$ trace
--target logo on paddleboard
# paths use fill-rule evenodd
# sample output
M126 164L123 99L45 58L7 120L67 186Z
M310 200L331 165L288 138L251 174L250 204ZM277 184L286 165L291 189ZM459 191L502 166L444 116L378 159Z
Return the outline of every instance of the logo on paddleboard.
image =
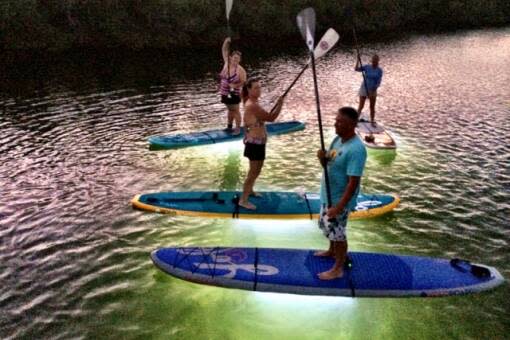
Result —
M355 209L356 211L365 210L369 210L370 208L378 206L382 204L382 202L374 200L370 200L366 201L358 202L358 203Z
M236 263L241 263L246 260L248 256L247 255L246 251L239 249L231 248L233 249L226 249L222 254L229 257L231 262Z
M329 44L325 41L321 41L320 44L320 48L323 50L327 50L329 48Z
M252 259L252 261L248 261L243 264L248 258L247 250L236 248L228 248L224 249L212 248L192 248L190 249L182 248L177 250L178 253L186 256L187 257L193 257L193 267L197 270L201 270L203 274L212 274L214 270L214 276L219 276L233 279L239 271L242 271L259 275L269 276L279 274L279 269L273 266L258 263L256 269ZM199 260L199 262L194 261Z

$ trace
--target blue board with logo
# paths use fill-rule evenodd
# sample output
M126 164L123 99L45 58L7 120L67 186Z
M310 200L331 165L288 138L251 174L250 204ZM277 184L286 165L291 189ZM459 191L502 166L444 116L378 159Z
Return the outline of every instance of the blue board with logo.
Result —
M131 201L134 207L144 210L156 212L190 216L234 218L267 219L317 219L320 211L320 198L318 194L312 193L280 192L260 192L257 197L250 197L249 201L256 205L256 210L246 209L237 205L241 192L222 191L220 192L172 192L150 193L135 196ZM400 200L397 195L389 194L360 194L357 198L357 205L351 213L349 218L366 218L378 216L391 211L399 204Z
M202 284L256 291L299 294L362 297L422 297L443 296L474 293L492 289L503 283L504 279L496 269L488 266L473 264L463 260L362 252L349 252L349 265L345 267L343 277L328 281L320 280L317 275L331 268L334 262L332 258L314 256L314 250L305 249L195 247L160 248L152 252L151 257L155 265L164 272L180 279Z

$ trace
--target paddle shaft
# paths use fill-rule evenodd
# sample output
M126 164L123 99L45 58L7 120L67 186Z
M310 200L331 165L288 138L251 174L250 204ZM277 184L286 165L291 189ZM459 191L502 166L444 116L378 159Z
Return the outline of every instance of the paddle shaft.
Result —
M231 39L231 31L230 27L229 20L230 11L228 1L226 1L226 5L227 11L226 9L227 28L227 36ZM227 82L229 82L230 78L230 53L231 41L229 43L227 57Z
M231 43L229 42L227 53L227 81L229 84L230 78L230 47ZM230 28L228 24L227 25L228 35L230 38Z
M286 90L282 96L283 97L285 97L292 88L300 78L307 68L308 68L309 64L306 64L299 73L294 80L289 86Z
M313 51L314 50L310 50L310 56L313 76L314 84L314 88L316 101L317 113L319 128L320 135L321 149L326 152L324 141L323 129L321 116L319 95L317 77L316 78L315 59ZM329 179L328 173L327 164L324 167L324 172L326 188L327 198L327 204L328 208L332 206Z
M353 26L353 34L355 45L355 46L357 53L357 59L361 69L363 78L363 82L365 89L367 97L368 97L369 93L368 92L368 88L367 84L365 71L363 69L363 65L361 60L358 42L355 28L355 24L354 15L352 16Z
M299 73L293 81L288 87L284 93L281 97L285 97L300 78L307 68L308 68L309 64L306 64ZM277 104L275 104L270 111L271 112L273 112L276 108Z
M317 58L321 57L325 54L335 45L339 38L337 33L331 27L324 35L316 48L314 52L314 57L317 53ZM308 67L309 65L309 61L302 69L293 81L288 87L282 96L284 98L293 87ZM328 46L325 50L321 50L320 47L323 42ZM332 37L331 31L336 34L336 38L331 39ZM276 103L270 111L270 113L274 111L276 107Z

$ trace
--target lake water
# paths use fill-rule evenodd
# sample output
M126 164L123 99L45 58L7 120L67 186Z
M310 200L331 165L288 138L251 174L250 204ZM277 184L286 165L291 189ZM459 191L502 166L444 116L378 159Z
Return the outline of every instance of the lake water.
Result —
M141 192L192 190L239 190L248 169L241 142L157 152L149 151L146 138L152 134L189 132L225 126L225 112L217 94L216 74L221 66L219 51L168 58L153 54L110 58L74 58L19 66L5 71L0 94L0 338L162 338L253 339L270 338L431 339L436 338L505 339L510 331L510 291L508 283L489 293L434 299L359 299L260 293L203 286L175 279L155 269L148 253L161 246L240 246L320 248L328 245L313 221L246 221L167 216L133 210L128 201ZM398 145L398 153L370 152L362 187L364 192L393 192L401 195L401 205L392 213L377 218L349 222L348 230L350 250L461 258L494 266L508 279L510 275L510 69L510 29L410 37L401 41L364 46L365 62L371 53L378 52L385 74L379 93L377 119L393 133ZM269 139L266 164L256 186L256 190L318 191L321 169L314 155L320 146L311 74L308 70L290 93L280 120L298 119L307 122L307 130ZM326 141L333 139L334 110L343 105L356 105L361 76L353 71L355 57L351 50L341 45L317 64ZM268 108L304 65L306 52L257 55L244 50L244 65L249 74L263 77L263 102Z

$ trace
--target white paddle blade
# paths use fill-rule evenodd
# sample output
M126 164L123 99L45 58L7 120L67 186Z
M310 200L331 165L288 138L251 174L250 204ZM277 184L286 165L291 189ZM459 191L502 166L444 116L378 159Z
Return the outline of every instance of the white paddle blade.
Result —
M307 45L310 51L313 51L314 45L315 25L316 19L315 12L313 8L310 7L303 10L298 14L296 18L297 20L297 24L300 30L301 34Z
M233 0L226 0L226 17L228 21L229 19L230 14L233 4Z
M338 41L339 39L339 35L333 28L329 28L323 36L321 40L319 42L314 51L314 58L316 59L320 58L326 54Z

